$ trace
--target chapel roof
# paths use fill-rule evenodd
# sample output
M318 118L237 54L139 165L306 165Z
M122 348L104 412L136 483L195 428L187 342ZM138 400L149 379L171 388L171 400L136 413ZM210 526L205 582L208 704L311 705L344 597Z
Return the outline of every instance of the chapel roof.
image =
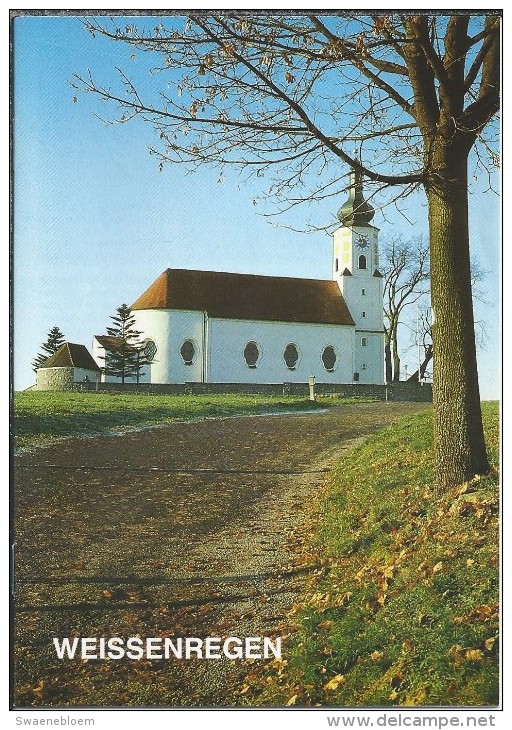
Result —
M85 346L80 344L64 342L57 351L43 362L38 368L67 367L76 367L89 370L97 371L101 371L101 369L94 360Z
M322 280L182 269L167 269L154 282L131 306L131 310L165 309L205 311L209 317L242 320L294 322L345 325L354 325L354 321L336 282L329 280Z
M109 335L95 335L95 338L100 345L107 351L111 352L119 348L124 342L123 338Z

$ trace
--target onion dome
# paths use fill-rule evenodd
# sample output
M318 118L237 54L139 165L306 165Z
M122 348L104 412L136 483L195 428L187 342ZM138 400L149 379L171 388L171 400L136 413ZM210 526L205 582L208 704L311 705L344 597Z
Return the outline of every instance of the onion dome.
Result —
M362 174L358 171L351 171L350 175L349 196L347 200L338 211L337 216L341 223L346 226L364 226L369 224L373 217L375 212L373 208L364 198L363 193Z

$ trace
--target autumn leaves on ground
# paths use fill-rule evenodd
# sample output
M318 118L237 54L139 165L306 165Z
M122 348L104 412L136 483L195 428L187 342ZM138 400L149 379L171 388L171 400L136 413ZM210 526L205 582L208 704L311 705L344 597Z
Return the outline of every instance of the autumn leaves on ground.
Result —
M490 706L498 703L498 410L496 404L483 404L492 473L436 498L432 486L430 409L421 404L352 404L310 416L294 403L295 415L185 424L113 438L75 439L25 454L19 461L17 508L19 576L15 690L17 706L203 706L228 704L232 706ZM238 662L186 662L178 668L168 661L61 663L54 658L47 636L207 636L213 630L232 635L283 635L283 660ZM226 472L196 474L189 468L207 461L212 468L229 466ZM78 453L85 469L68 471ZM97 401L115 412L115 398ZM92 425L95 421L90 398L86 405ZM144 410L152 403L142 396Z
M484 409L487 442L492 466L491 474L462 485L437 498L432 487L431 438L431 415L428 411L403 420L399 425L380 431L339 463L322 498L316 540L305 547L312 561L321 561L322 567L309 582L307 595L290 611L295 630L293 652L284 662L276 662L264 676L255 677L259 699L270 704L358 706L493 706L499 703L498 650L499 541L498 524L498 404L486 402Z

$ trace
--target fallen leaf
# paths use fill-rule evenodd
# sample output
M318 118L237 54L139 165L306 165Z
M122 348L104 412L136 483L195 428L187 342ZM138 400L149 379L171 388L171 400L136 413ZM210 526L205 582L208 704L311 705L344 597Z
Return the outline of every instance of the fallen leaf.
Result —
M478 649L469 649L465 652L465 656L468 661L480 661L483 657L484 656L482 651Z
M395 689L396 689L400 686L404 679L404 674L403 676L402 672L397 672L391 679L391 686Z
M318 624L318 628L324 629L328 629L332 627L334 623L334 621L330 620L324 620Z
M373 651L370 656L375 661L379 661L383 656L383 652L377 651Z
M345 683L346 679L344 675L339 674L334 677L328 682L324 686L324 690L332 691L338 688L338 686Z
M298 699L298 694L295 694L287 701L286 706L291 706L295 704L297 699Z
M487 651L492 651L493 648L497 638L496 636L489 638L485 640L484 644Z

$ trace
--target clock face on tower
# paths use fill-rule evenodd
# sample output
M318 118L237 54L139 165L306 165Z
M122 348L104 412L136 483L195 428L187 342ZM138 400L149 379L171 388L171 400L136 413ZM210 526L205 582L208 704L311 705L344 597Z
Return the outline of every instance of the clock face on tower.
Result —
M356 243L357 248L364 251L365 250L369 247L370 242L369 241L368 236L364 235L359 235L357 240Z

